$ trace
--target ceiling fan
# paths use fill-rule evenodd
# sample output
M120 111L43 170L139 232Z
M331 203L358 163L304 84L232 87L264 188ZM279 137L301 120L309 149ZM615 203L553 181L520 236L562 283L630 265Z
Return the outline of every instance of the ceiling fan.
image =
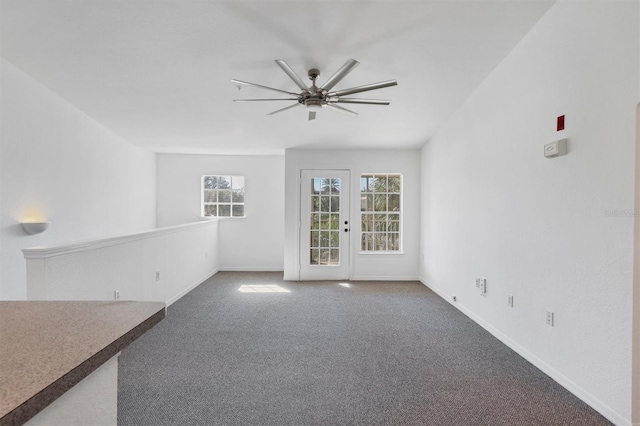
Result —
M330 90L360 63L354 59L350 59L320 87L316 87L316 80L320 73L319 69L313 68L308 70L308 76L312 83L309 88L284 60L275 60L280 67L294 82L302 91L297 93L287 91L234 79L230 80L235 84L256 87L286 94L290 96L286 98L264 99L237 99L233 102L280 101L297 101L294 104L267 114L272 115L300 106L306 106L309 111L308 120L315 120L317 111L324 107L326 107L351 116L357 116L357 113L336 104L350 104L389 105L391 101L385 100L373 99L345 98L344 96L397 85L397 80L391 80L335 91Z

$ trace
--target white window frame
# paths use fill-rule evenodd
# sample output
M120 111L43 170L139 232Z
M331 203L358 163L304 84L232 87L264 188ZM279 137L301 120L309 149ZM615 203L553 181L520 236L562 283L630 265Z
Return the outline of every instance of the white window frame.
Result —
M201 209L200 214L202 219L241 219L246 218L247 214L246 207L246 180L244 175L222 174L208 174L202 176L200 180L201 185L200 190L201 199L200 204ZM232 192L230 201L221 203L218 201L213 202L205 201L205 191L212 189L205 188L205 179L208 177L214 177L218 178L222 177L226 178L230 178L230 188L233 188L233 178L242 178L243 182L242 190L243 194L243 202L233 202L233 190ZM205 215L205 205L214 205L218 206L223 205L229 205L231 216L223 216ZM243 216L233 216L233 206L237 206L242 204L243 208ZM219 189L213 189L218 193Z
M373 172L371 173L361 173L358 182L358 191L361 203L363 195L362 188L361 179L364 177L375 176L398 177L400 178L399 207L399 211L389 211L389 210L376 212L367 210L363 211L361 207L358 214L359 230L360 228L358 243L359 251L358 253L362 255L396 255L403 254L403 244L404 240L403 235L404 234L403 227L404 219L403 221L404 209L403 205L404 183L403 173L377 172ZM398 235L399 241L397 250L362 250L362 239L364 234L368 232L363 231L362 222L362 216L364 213L377 214L399 214ZM384 233L390 233L387 229ZM387 192L385 193L388 195L391 193Z

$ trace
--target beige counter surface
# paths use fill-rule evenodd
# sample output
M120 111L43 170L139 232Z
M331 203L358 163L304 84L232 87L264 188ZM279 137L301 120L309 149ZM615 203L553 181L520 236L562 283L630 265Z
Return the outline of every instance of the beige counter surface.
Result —
M154 302L29 301L0 301L0 425L23 424L80 381L91 373L164 318L165 314L165 303Z

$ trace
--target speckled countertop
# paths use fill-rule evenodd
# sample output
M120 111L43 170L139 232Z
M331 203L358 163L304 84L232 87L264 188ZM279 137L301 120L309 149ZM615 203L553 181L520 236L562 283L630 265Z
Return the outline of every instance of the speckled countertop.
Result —
M27 301L0 301L0 425L18 425L24 423L164 318L166 304L157 302Z

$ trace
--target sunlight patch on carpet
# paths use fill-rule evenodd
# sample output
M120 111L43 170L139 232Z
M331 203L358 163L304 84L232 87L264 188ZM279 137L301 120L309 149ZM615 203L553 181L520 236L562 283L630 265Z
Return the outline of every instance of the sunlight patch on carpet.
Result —
M277 285L241 285L237 290L244 293L289 293L290 291Z

